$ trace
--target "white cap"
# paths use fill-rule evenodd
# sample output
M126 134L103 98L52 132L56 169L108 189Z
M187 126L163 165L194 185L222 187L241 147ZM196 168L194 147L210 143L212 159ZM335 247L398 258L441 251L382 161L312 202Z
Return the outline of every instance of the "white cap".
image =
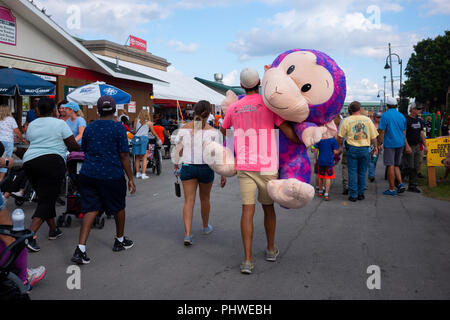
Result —
M246 68L241 71L240 76L240 81L242 86L247 89L251 89L257 86L260 81L260 78L258 73L256 69L250 68Z
M387 96L386 99L386 104L389 105L396 106L398 103L396 99L390 96Z

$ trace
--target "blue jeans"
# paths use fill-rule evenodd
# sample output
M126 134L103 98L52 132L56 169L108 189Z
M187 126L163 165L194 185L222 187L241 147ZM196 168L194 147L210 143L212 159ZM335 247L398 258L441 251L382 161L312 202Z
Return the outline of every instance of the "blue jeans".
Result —
M5 150L4 154L3 156L8 157L12 157L12 155L14 147L14 143L12 142L1 141L4 146ZM0 168L0 172L6 173L7 172L7 168ZM0 155L1 158L2 155Z
M369 156L369 158L368 176L369 178L372 177L374 178L376 173L376 168L378 160L380 155L378 155L374 163L372 157Z
M366 184L366 177L368 166L369 151L369 147L359 147L349 146L349 148L346 155L347 159L348 174L349 178L348 184L349 190L349 194L352 198L356 198L359 195L364 195Z

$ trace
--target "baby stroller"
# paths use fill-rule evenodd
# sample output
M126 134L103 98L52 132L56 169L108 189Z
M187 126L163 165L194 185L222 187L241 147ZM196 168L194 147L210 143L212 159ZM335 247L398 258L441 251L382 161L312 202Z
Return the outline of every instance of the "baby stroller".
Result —
M151 169L153 174L161 175L162 165L162 160L161 147L157 142L156 138L152 136L149 137L149 148L148 163L147 168Z
M21 280L15 273L14 267L14 262L25 247L27 242L33 238L34 232L26 230L16 232L12 231L12 226L0 225L0 235L9 236L17 239L0 254L0 260L1 262L8 252L11 253L9 257L0 267L0 300L29 300L29 297L27 293L27 289Z
M15 203L18 207L22 206L26 202L36 202L37 198L36 193L27 179L24 168L19 167L12 167L8 172L4 180L0 184L0 188L1 192L5 193L9 193L15 199ZM22 189L23 191L22 195L15 195L14 193L21 191Z
M66 212L65 212L57 218L57 227L70 227L72 222L72 215L80 219L84 218L84 214L81 210L81 197L79 191L79 173L81 169L82 164L84 160L84 152L71 152L67 158L67 165L66 188ZM94 222L94 227L101 229L105 226L105 220L101 213L99 213L96 218Z

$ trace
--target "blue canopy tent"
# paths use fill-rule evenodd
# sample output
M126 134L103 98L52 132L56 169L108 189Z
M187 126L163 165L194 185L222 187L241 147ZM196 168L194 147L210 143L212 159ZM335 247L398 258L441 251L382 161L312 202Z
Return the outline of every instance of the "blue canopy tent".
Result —
M55 85L33 74L23 71L12 68L5 68L0 70L0 95L9 96L16 96L16 89L19 96L42 96L55 95Z

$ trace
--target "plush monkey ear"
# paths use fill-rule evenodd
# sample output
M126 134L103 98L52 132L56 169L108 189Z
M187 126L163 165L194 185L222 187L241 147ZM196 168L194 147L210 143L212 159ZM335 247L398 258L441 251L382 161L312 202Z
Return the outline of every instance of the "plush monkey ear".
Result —
M265 65L264 68L265 71L269 70L271 67L271 65Z

